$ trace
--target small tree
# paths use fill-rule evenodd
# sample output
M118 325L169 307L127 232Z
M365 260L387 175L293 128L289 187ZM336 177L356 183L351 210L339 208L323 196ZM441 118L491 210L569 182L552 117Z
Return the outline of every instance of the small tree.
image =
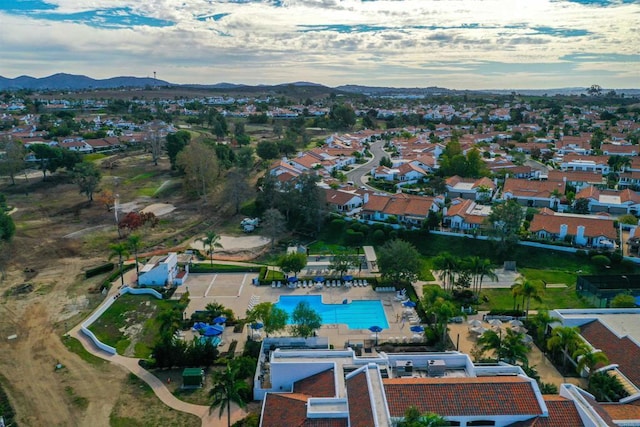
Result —
M437 427L450 425L449 424L446 419L436 414L427 412L422 414L416 406L412 405L405 410L404 419L397 424L398 427Z
M307 338L311 336L315 330L321 327L322 323L322 319L319 313L312 309L310 305L305 301L298 303L292 314L292 319L293 323L291 326L291 331L293 335Z
M124 286L123 268L123 264L124 258L130 256L125 243L117 243L109 245L110 253L109 260L116 256L118 257L119 268L121 280L121 285Z
M350 269L358 266L360 261L359 257L357 255L346 253L342 253L333 255L328 269L338 272L339 275L342 276Z
M633 295L629 293L622 293L616 295L611 301L611 308L636 308L636 303L635 299Z
M268 336L273 333L283 330L286 326L288 318L287 312L270 302L264 302L256 305L251 310L247 310L247 321L252 322L259 321L263 323L265 334Z
M276 239L286 230L286 225L284 216L278 210L274 208L270 208L265 211L262 218L262 230L270 240L271 245L271 249L273 249L275 244Z
M135 258L136 276L137 277L139 276L138 253L141 243L141 237L136 234L132 234L128 237L127 241L129 249L133 252Z
M378 257L378 265L383 277L388 279L395 283L403 281L413 281L416 279L421 267L420 256L418 252L414 246L407 242L399 239L395 239L388 242L378 249L377 253Z
M213 380L213 386L208 395L213 398L210 408L210 412L219 407L219 418L221 418L225 410L227 411L227 417L228 427L231 427L231 404L234 403L243 408L247 405L242 398L241 392L248 389L248 385L245 381L238 378L237 370L232 368L229 363L224 370L214 371L212 376Z
M202 242L206 252L210 257L210 265L213 265L213 253L216 248L222 248L222 246L219 242L220 236L213 231L208 231L204 237L195 240Z
M296 277L299 272L306 266L307 262L307 257L305 254L296 252L294 253L290 253L283 256L278 260L278 265L282 271L286 273L293 272Z
M73 182L78 185L81 194L85 194L90 201L93 201L93 194L100 182L101 178L101 171L92 163L82 162L77 164L73 170L72 175Z
M595 350L586 345L583 345L574 353L573 357L578 361L577 370L579 374L586 369L588 377L589 380L595 372L596 365L605 365L609 363L609 359L604 352Z

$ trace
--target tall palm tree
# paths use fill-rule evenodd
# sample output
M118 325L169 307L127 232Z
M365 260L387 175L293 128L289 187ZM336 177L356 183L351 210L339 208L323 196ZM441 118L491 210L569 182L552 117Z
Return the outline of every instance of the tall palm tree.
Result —
M574 354L573 356L578 361L577 370L580 374L585 368L588 372L587 377L590 380L598 364L605 365L610 362L605 353L601 351L593 349L586 345L579 348Z
M140 250L141 239L140 235L136 234L131 234L130 236L129 234L127 241L129 248L133 253L135 258L136 276L137 277L139 276L138 253L139 248Z
M482 284L485 277L497 282L498 277L495 273L491 265L491 261L488 259L483 259L477 256L475 256L470 259L470 264L472 271L474 275L474 280L475 290L478 296L480 295L482 288Z
M544 293L540 285L532 281L526 280L522 275L512 287L512 292L523 297L523 309L526 301L525 317L528 318L528 314L530 305L531 298L538 302L541 302L541 295Z
M446 290L449 290L453 288L454 279L456 274L460 271L460 259L448 252L444 252L437 256L434 260L434 267L440 271L440 279L443 280Z
M507 328L503 337L502 336L501 355L502 359L511 364L514 364L519 361L525 365L529 364L527 356L530 350L523 342L524 334L517 332L510 328Z
M562 326L554 328L552 332L552 335L547 342L547 348L551 351L561 351L562 355L562 365L566 373L566 362L576 350L580 347L583 342L581 338L577 327Z
M221 418L226 408L227 414L228 427L231 427L231 404L235 403L243 409L246 405L240 394L241 391L248 389L248 384L243 380L238 378L237 371L227 364L226 368L220 371L215 371L212 376L213 378L213 386L209 393L213 400L210 406L210 412L219 407L219 418Z
M116 256L118 257L120 274L121 280L121 285L124 286L123 268L123 264L124 258L128 257L129 255L126 243L117 243L115 244L109 244L109 248L111 252L109 258L110 259Z
M539 343L542 343L545 339L546 334L548 326L556 322L559 322L557 318L551 316L547 310L539 310L530 320L531 324L535 326L536 332L536 338Z
M421 413L417 407L412 405L405 410L404 419L398 423L398 427L432 427L445 426L449 425L446 419L434 413Z
M210 262L213 266L213 255L215 248L222 248L222 246L219 242L220 238L221 237L212 231L208 231L204 237L195 240L202 242L204 247L206 251L210 256Z

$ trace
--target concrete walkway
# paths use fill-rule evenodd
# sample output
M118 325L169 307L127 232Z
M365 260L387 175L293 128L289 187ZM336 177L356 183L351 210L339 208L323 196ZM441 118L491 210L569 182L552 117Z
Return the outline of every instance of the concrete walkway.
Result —
M149 385L158 398L166 405L175 410L195 415L201 419L203 427L227 427L227 417L226 410L221 419L218 417L219 409L214 410L210 415L208 406L191 404L177 399L157 377L139 365L140 359L124 357L120 355L112 355L96 347L92 341L80 330L80 323L68 332L69 335L79 340L87 351L94 355L117 365L132 373ZM246 412L233 403L231 406L231 422L233 423L240 420L246 416ZM106 302L115 295L119 289L119 281L111 287L105 299ZM125 283L131 283L135 278L135 269L125 273Z

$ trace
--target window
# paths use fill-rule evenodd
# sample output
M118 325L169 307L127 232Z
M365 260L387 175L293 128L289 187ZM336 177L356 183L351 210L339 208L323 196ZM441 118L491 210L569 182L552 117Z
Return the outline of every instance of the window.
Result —
M475 421L472 421L467 423L466 425L469 426L495 426L495 421L489 420L479 420Z

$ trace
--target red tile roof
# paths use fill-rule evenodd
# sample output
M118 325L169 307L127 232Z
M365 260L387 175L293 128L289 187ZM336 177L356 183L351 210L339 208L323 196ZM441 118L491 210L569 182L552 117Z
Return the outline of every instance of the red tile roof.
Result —
M640 406L633 404L605 403L601 403L600 405L609 415L613 420L640 420Z
M620 338L603 324L598 319L581 327L581 334L594 348L602 350L606 355L611 363L618 364L618 368L636 387L640 387L640 347L627 336Z
M545 403L547 406L549 414L548 417L543 416L539 416L530 420L513 424L509 427L577 427L584 426L576 407L573 401L559 396L544 396Z
M307 406L308 395L293 393L280 394L276 393L267 393L263 404L264 408L262 413L261 426L267 427L348 427L348 418L307 418Z
M577 226L584 226L584 237L593 238L603 236L614 241L617 237L617 233L613 219L552 215L545 212L545 214L535 214L531 222L529 230L534 233L545 231L549 233L559 235L561 225L567 225L567 234L571 236L577 236Z
M508 178L505 180L503 193L509 193L518 198L550 198L552 193L556 188L563 195L565 192L565 182L547 181L535 181L523 179Z
M361 372L346 380L346 386L348 399L350 423L350 427L369 427L374 425L374 420L366 374L366 372Z
M431 412L445 417L450 416L486 416L511 414L516 415L529 415L534 416L542 414L542 409L539 404L531 382L519 377L480 377L476 378L426 378L387 379L383 380L391 417L402 417L409 405L416 405L420 412Z
M300 393L315 397L333 397L336 395L335 378L335 374L333 369L329 369L298 381L294 383L293 388L294 393Z

